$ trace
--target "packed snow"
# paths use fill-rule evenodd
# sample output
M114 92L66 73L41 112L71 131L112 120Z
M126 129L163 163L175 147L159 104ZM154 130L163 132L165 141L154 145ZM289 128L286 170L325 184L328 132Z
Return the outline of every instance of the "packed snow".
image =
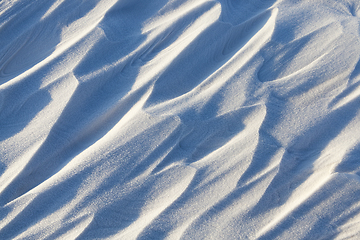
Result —
M320 0L314 1L272 0L4 0L0 2L0 239L168 239L360 239L360 0Z

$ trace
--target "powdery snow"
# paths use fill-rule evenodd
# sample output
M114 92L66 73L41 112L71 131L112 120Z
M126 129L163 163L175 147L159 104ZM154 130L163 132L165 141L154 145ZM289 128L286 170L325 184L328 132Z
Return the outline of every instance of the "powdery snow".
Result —
M0 239L281 239L360 239L360 2L356 0L329 0L307 1L278 0L56 0L5 0L0 2Z

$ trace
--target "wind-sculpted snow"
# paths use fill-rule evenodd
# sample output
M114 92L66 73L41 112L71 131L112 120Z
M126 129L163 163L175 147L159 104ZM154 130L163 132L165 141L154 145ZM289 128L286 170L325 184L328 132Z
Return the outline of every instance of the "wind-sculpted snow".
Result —
M360 89L360 4L357 0L319 1L260 0L246 1L224 0L158 0L42 0L36 1L6 0L0 2L0 239L360 239Z

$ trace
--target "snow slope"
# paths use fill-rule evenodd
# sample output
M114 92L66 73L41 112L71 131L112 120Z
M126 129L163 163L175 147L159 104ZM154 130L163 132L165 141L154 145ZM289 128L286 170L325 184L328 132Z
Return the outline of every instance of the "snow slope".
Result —
M0 239L351 239L360 239L360 2L356 0L320 0L314 1L272 0L4 0L0 2Z

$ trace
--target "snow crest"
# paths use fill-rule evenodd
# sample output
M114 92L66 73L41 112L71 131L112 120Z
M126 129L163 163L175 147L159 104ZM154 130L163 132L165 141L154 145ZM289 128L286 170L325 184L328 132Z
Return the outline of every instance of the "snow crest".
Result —
M0 239L360 239L360 59L360 4L357 0L303 1L277 0L157 0L41 0L37 1L4 0L0 4Z

